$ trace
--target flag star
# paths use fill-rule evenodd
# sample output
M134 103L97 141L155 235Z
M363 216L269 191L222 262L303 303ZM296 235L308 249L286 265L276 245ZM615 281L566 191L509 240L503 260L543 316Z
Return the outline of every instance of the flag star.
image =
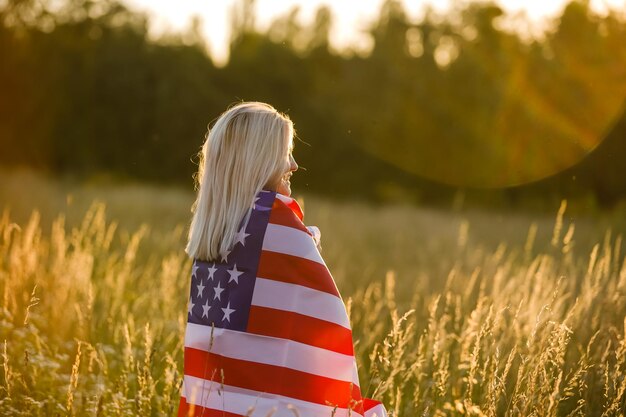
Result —
M203 310L202 318L206 316L208 319L208 313L211 307L209 304L208 299L207 299L206 303L202 306Z
M195 263L194 262L192 276L195 277L197 277L197 272L199 268L199 266Z
M222 309L224 314L223 321L227 321L230 322L230 314L236 310L230 308L230 302L229 302L226 308L220 308Z
M208 280L213 280L214 276L214 274L217 270L218 268L215 267L215 263L213 263L211 267L208 268L209 276L208 275Z
M221 288L220 283L218 280L218 284L214 289L215 292L214 299L217 299L221 301L221 294L224 289L225 288Z
M190 297L188 307L188 314L191 315L192 315L192 311L194 306L194 303L192 301L192 297Z
M253 208L254 210L263 211L267 211L271 209L263 206L258 203L261 198L262 197L257 197L254 202L253 204Z
M222 256L221 258L222 262L227 262L227 259L231 251L226 251Z
M203 284L203 280L201 278L200 280L200 284L197 285L198 297L199 299L203 297L203 291L205 287Z
M242 246L245 246L245 239L250 235L249 233L245 233L245 227L248 225L244 225L241 230L237 232L236 237L236 242L242 244Z
M238 279L240 275L244 273L243 271L238 271L235 264L231 270L228 270L228 272L230 276L228 283L235 281L236 284L238 284Z

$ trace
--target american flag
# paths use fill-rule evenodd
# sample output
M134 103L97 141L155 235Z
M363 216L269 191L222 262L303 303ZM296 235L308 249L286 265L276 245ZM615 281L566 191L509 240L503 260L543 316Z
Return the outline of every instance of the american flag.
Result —
M263 190L257 196L247 218L242 221L234 248L215 263L194 259L189 301L184 353L184 378L178 416L228 417L245 416L302 417L343 416L386 417L385 409L379 402L362 398L354 354L351 328L344 304L333 279L316 246L317 233L302 224L303 212L294 199L275 192Z

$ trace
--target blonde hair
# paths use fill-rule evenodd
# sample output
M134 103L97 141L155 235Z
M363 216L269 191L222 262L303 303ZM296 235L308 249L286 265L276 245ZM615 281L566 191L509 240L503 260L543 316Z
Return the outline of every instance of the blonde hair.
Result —
M285 158L288 154L294 133L292 120L268 104L259 102L242 102L230 108L219 117L213 127L208 130L205 141L199 154L200 160L196 181L197 197L191 209L193 216L190 227L186 252L191 258L203 260L216 260L230 250L234 244L239 225L252 207L255 197L267 183L272 184L280 178L285 168Z

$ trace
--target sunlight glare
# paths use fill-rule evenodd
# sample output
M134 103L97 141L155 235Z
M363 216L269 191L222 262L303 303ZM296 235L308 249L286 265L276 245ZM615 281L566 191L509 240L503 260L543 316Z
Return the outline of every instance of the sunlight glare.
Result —
M384 0L360 0L357 7L354 2L343 1L335 2L328 0L256 0L257 27L262 30L266 29L275 18L286 13L297 5L300 9L299 17L304 25L314 18L318 6L327 5L333 12L334 22L330 35L331 45L336 51L348 48L361 52L369 50L372 42L365 34L377 15ZM164 33L184 31L189 25L191 19L194 15L202 18L202 30L210 53L218 64L224 64L228 58L228 51L230 11L236 0L227 0L207 3L196 0L181 0L174 2L167 0L125 0L130 9L147 11L151 17L151 36L157 36ZM501 0L497 1L509 15L524 15L528 18L534 32L540 29L544 20L558 15L567 2L563 0ZM422 19L426 5L438 13L444 12L453 4L468 4L469 0L428 0L412 1L404 0L403 3L409 17L414 20ZM606 13L608 8L626 11L626 0L590 0L591 8L599 13Z

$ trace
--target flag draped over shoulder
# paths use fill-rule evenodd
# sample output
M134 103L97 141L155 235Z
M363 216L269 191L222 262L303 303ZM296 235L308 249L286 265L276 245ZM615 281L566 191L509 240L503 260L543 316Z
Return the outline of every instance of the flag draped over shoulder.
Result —
M302 210L294 199L265 189L258 194L249 215L240 228L234 248L218 262L194 261L184 351L184 378L178 416L231 417L241 416L308 417L387 416L384 407L377 401L362 398L354 354L351 328L345 307L334 281L317 248L318 230L304 226Z

